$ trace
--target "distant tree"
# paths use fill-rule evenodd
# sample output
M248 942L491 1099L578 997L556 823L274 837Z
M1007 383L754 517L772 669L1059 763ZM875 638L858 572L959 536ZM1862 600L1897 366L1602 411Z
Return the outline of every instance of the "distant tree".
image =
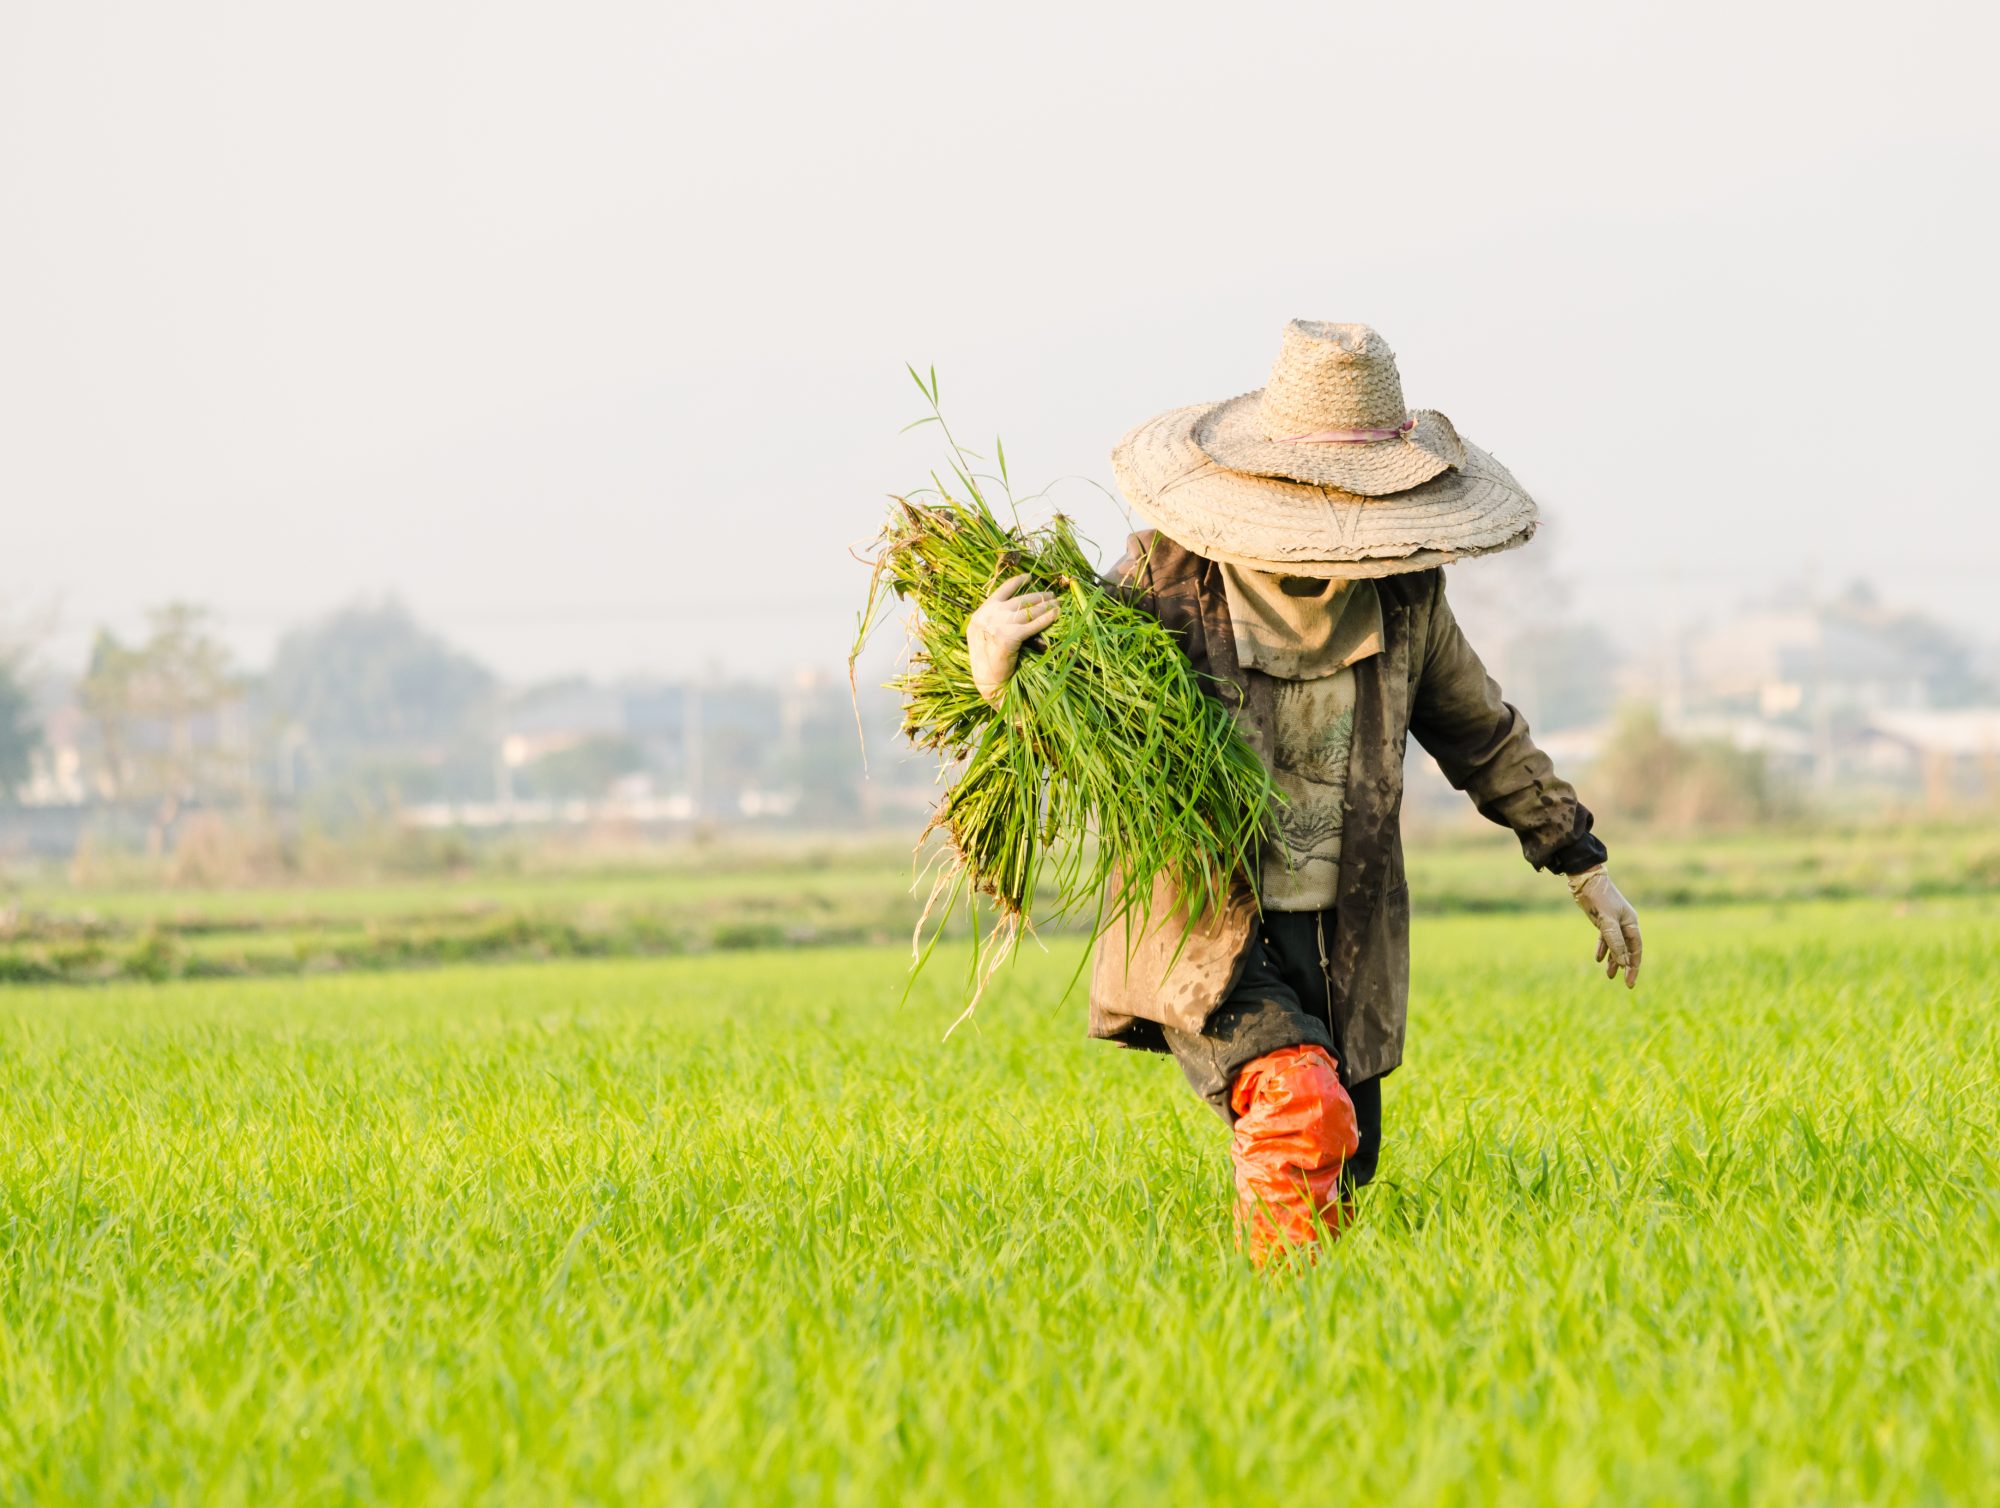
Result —
M156 855L181 805L203 792L236 786L242 775L240 759L215 736L198 737L197 726L243 694L242 682L231 672L227 650L209 632L209 613L191 604L175 603L152 611L150 633L142 644L128 647L107 630L97 632L88 669L78 688L80 706L96 727L99 743L99 785L106 795L154 801L157 806L147 844Z
M1508 701L1520 707L1534 726L1544 731L1596 723L1612 711L1619 657L1607 644L1602 628L1574 615L1572 578L1557 568L1561 552L1551 549L1560 525L1547 524L1538 532L1535 548L1482 558L1474 569L1447 568L1447 585L1455 617L1503 686Z
M1774 786L1762 754L1712 740L1691 741L1675 738L1664 729L1656 708L1634 705L1621 713L1612 737L1590 773L1590 790L1601 793L1605 809L1619 818L1677 832L1709 831L1756 824L1787 814L1786 797Z
M0 802L12 801L29 778L33 753L40 744L41 731L33 714L32 701L17 665L9 658L0 658Z
M280 717L303 728L320 750L341 763L343 756L438 749L459 743L483 721L492 706L495 683L490 671L420 625L401 603L391 600L375 604L355 604L283 636L263 688L269 705Z
M1979 669L1977 648L1950 628L1921 612L1896 610L1883 605L1872 586L1864 581L1854 581L1829 605L1829 615L1853 624L1899 655L1922 685L1929 706L1956 707L1992 700L1995 688Z
M96 784L101 795L114 799L123 794L131 773L127 767L126 751L130 743L131 724L136 717L133 682L136 675L136 656L107 629L100 627L94 637L87 669L77 688L77 702L97 733Z
M853 713L843 699L836 698L831 705L802 721L793 771L787 771L799 791L799 818L811 822L854 822L861 812L860 785L864 775L861 745L857 737ZM885 751L879 763L890 766L897 752L896 745L885 738L879 746Z
M1524 627L1504 643L1506 699L1520 707L1536 727L1543 730L1573 728L1597 722L1610 712L1616 697L1617 657L1608 652L1601 631L1574 621Z

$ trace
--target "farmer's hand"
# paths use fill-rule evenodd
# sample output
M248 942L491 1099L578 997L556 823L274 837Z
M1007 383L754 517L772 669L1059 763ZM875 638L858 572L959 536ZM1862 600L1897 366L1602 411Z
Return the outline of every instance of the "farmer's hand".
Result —
M983 699L997 707L1006 682L1015 668L1021 643L1053 624L1058 613L1055 595L1046 591L1016 595L1029 578L1023 573L1002 582L967 621L967 640L973 679Z
M1596 960L1606 964L1606 978L1615 978L1621 968L1625 971L1628 989L1635 986L1642 955L1641 935L1636 911L1613 884L1604 866L1600 864L1580 873L1565 876L1574 899L1600 932Z

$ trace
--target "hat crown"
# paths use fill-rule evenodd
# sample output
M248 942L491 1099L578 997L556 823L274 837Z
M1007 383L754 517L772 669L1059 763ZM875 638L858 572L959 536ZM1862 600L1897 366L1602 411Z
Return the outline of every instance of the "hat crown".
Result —
M1294 320L1287 324L1279 353L1258 405L1261 424L1268 438L1276 438L1345 429L1394 428L1408 417L1394 352L1380 334L1365 324Z

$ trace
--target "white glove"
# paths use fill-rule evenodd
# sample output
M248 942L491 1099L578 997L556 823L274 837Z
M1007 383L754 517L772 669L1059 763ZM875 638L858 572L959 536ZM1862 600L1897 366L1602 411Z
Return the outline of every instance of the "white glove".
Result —
M983 699L997 708L1006 682L1015 669L1021 643L1055 623L1059 607L1053 592L1036 592L1015 596L1028 579L1024 572L1001 583L967 621L967 641L973 679Z
M1597 962L1606 963L1606 978L1615 978L1621 968L1625 970L1628 989L1635 986L1642 955L1641 935L1636 911L1614 885L1601 863L1585 871L1565 876L1573 897L1598 930Z

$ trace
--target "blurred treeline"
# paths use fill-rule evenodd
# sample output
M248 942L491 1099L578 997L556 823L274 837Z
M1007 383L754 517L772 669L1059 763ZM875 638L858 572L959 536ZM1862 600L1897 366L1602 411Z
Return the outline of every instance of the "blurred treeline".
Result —
M287 631L262 667L236 663L211 613L185 603L154 610L140 634L97 633L85 664L66 677L41 664L28 637L0 635L0 865L17 875L61 872L78 885L206 887L648 865L674 850L774 835L883 832L911 842L935 800L937 771L898 740L899 711L877 674L803 672L780 680L710 677L553 680L514 686L390 599L352 603ZM1830 821L1903 823L1991 810L2000 795L2000 713L1976 650L1922 614L1886 608L1857 588L1827 602L1783 601L1671 644L1651 658L1619 656L1597 630L1564 614L1559 579L1508 580L1504 570L1541 570L1531 561L1473 577L1478 589L1459 591L1462 619L1562 770L1626 845L1635 834L1694 836L1807 829ZM1471 832L1480 822L1413 746L1408 822L1415 839Z
M0 653L0 858L68 858L79 881L208 884L360 874L414 874L496 863L544 843L629 847L743 826L839 829L921 809L931 773L897 757L897 708L886 692L829 675L799 675L779 684L717 677L592 682L580 676L515 687L419 622L400 602L355 603L284 634L267 665L255 670L233 662L209 613L187 603L160 607L130 640L100 630L80 675L36 677L26 655ZM865 725L875 760L866 780L859 726Z

